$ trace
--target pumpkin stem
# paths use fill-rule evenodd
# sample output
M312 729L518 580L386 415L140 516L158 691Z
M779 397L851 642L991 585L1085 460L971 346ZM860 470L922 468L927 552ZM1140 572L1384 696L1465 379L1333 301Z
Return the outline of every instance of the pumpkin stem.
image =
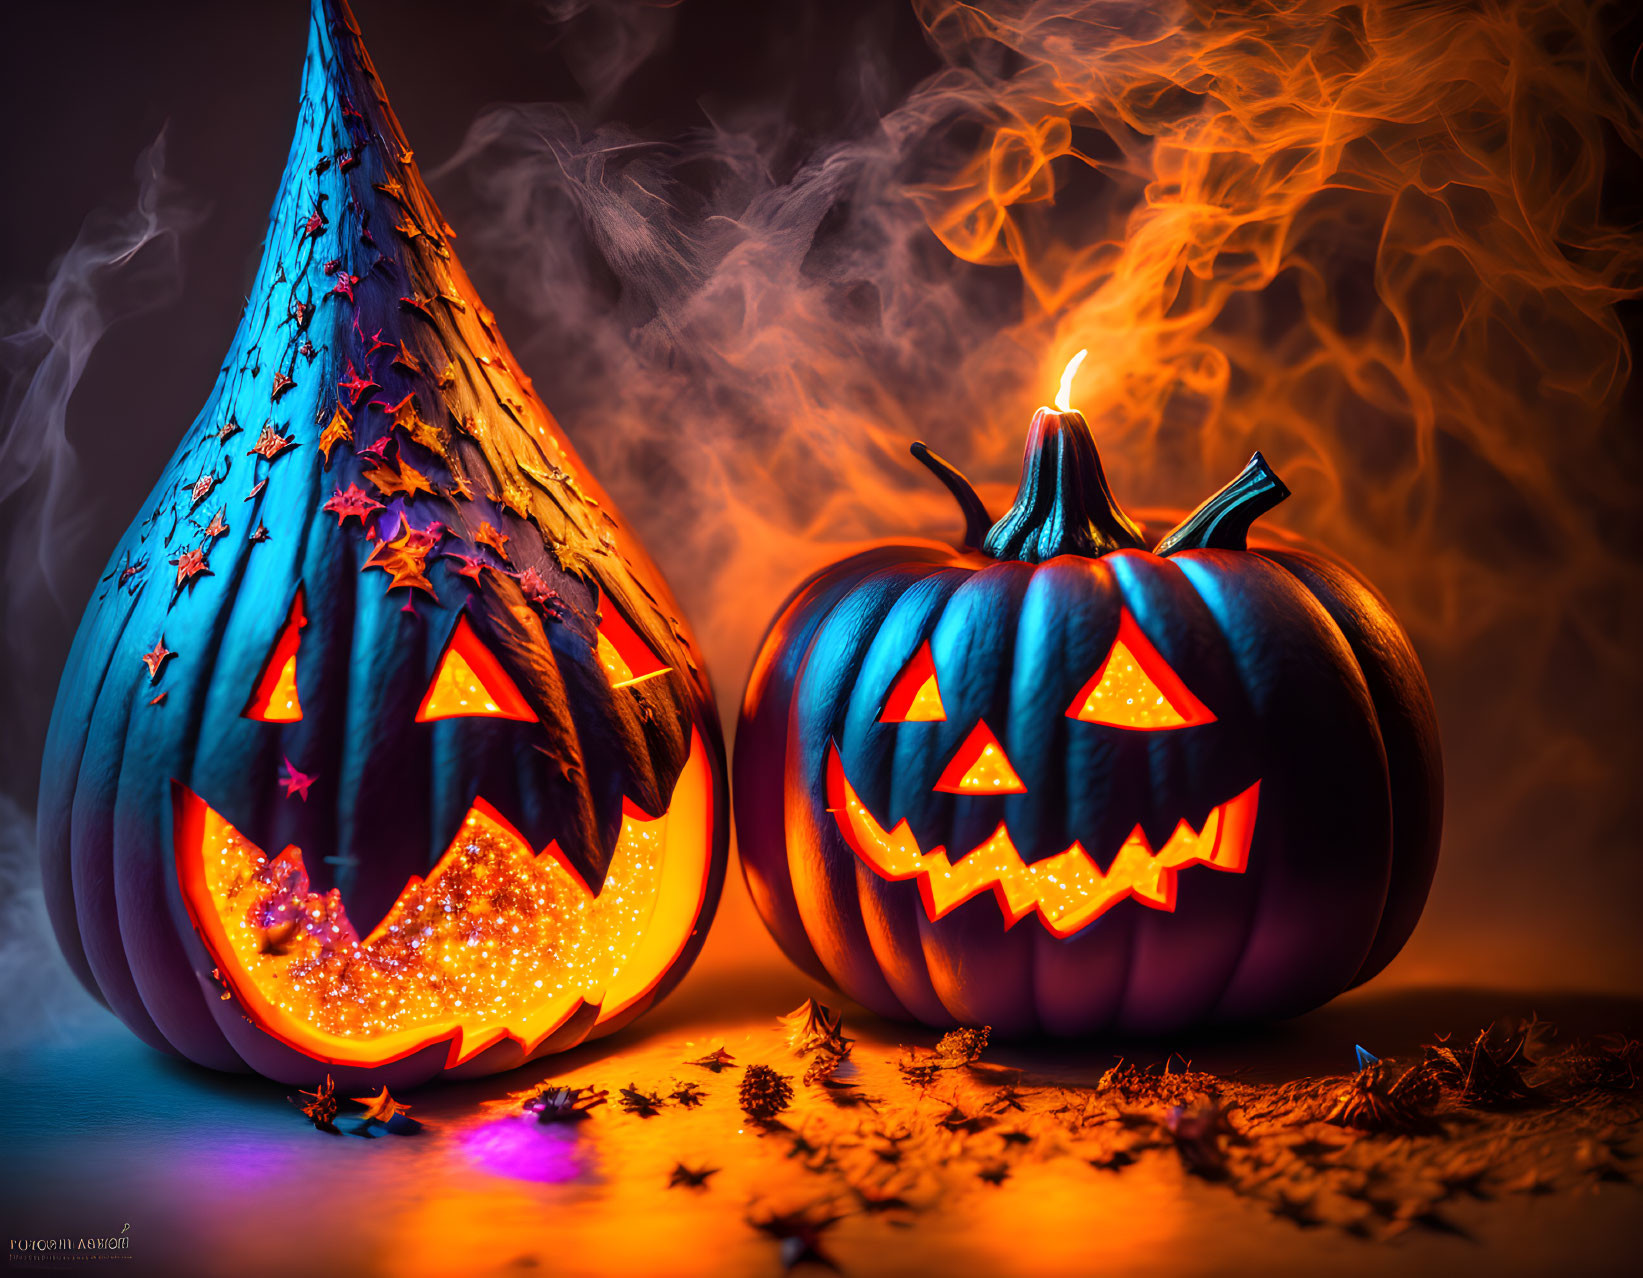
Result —
M1021 477L1013 506L985 536L984 552L997 559L1039 562L1064 554L1097 557L1124 548L1145 548L1141 531L1119 507L1108 486L1092 432L1081 412L1039 408L1032 419L1024 452Z
M1291 492L1272 469L1260 452L1256 451L1242 472L1209 498L1159 541L1153 553L1163 556L1190 549L1245 550L1248 531L1254 521L1289 497Z
M910 447L911 454L932 472L949 490L959 505L966 522L960 550L979 550L993 522L985 504L965 476L955 467L930 449L922 442L915 442Z

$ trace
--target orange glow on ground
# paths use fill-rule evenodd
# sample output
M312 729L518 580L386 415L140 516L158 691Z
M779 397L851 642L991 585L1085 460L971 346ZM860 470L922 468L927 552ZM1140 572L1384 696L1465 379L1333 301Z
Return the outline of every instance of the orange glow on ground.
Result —
M1143 634L1127 610L1122 611L1118 636L1101 667L1074 699L1067 716L1088 722L1145 731L1178 728L1213 722L1216 717L1194 696Z
M1182 820L1161 849L1154 851L1139 825L1132 831L1105 874L1077 842L1061 853L1030 864L1024 863L1002 822L991 838L953 863L942 846L923 852L905 819L887 832L861 802L846 776L836 748L830 750L828 765L828 801L844 839L860 859L882 877L892 880L916 879L929 918L936 921L967 900L991 889L1009 927L1035 911L1052 935L1069 936L1130 896L1155 909L1174 911L1179 871L1195 864L1230 873L1244 872L1257 813L1259 783L1212 810L1198 832Z
M537 717L500 664L474 633L465 616L460 616L428 691L415 717L420 722L456 717L482 716L534 722Z
M940 694L929 643L925 642L913 656L893 687L880 718L882 723L945 721L946 713Z
M360 940L337 893L310 892L301 851L291 846L271 859L192 792L177 786L176 843L179 879L191 917L226 985L255 1023L285 1043L325 1062L368 1066L387 1063L435 1042L450 1040L449 1068L507 1037L532 1052L585 1001L601 1005L600 1020L617 1015L653 987L685 946L699 914L711 865L712 821L711 774L699 735L693 735L691 754L679 778L668 813L652 820L628 805L611 867L596 897L550 848L539 855L482 799L476 799L455 839L425 880L412 878L375 930Z
M300 629L306 625L303 595L299 588L285 623L267 662L257 688L244 712L244 717L265 722L295 722L303 719L296 677L296 658L300 643Z
M932 789L936 791L969 795L1000 795L1026 792L1026 787L1014 769L1003 749L984 722L979 722L955 754Z

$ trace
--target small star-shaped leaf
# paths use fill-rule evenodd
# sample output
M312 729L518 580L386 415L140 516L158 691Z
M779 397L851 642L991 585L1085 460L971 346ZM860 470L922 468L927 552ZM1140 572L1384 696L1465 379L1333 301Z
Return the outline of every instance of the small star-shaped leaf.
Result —
M433 550L445 536L446 530L445 525L439 521L433 521L424 528L411 527L407 521L406 545L408 549L426 552Z
M180 590L186 586L191 589L200 577L213 575L208 566L205 548L195 548L185 552L177 558L168 562L176 567L176 588Z
M394 1101L386 1086L376 1096L360 1098L351 1098L355 1103L365 1106L365 1112L362 1116L365 1122L378 1122L386 1124L398 1115L407 1114L410 1107Z
M270 535L264 523L259 521L257 527L248 537L249 542L255 544L269 540Z
M838 1265L822 1246L821 1235L841 1218L837 1215L806 1211L772 1214L760 1220L749 1220L753 1227L778 1241L780 1257L784 1270L790 1271L802 1264L812 1264L837 1271Z
M283 372L276 372L271 394L271 401L277 402L289 389L295 385L294 379Z
M360 277L349 273L345 270L339 270L329 295L343 296L350 304L355 302L354 288L358 284Z
M309 238L317 238L326 228L327 222L322 212L317 207L304 224L304 235Z
M293 301L290 307L290 315L295 322L299 330L306 330L315 309L315 305L309 302Z
M590 1087L548 1086L523 1103L524 1112L535 1114L539 1122L544 1124L581 1122L591 1117L591 1109L606 1103L608 1092Z
M356 517L363 527L369 514L384 508L382 504L372 499L357 485L350 483L346 490L335 488L333 496L324 503L323 509L337 515L338 527L343 526L347 518Z
M723 1072L727 1068L734 1067L734 1058L722 1045L704 1057L685 1063L702 1068L716 1074Z
M365 390L379 385L368 377L361 377L349 359L347 367L347 376L338 382L338 387L350 396L350 406L356 408Z
M216 476L209 471L200 475L191 487L191 509L198 506L212 491L218 481Z
M435 453L443 452L443 441L436 427L422 419L416 404L414 391L407 393L398 403L390 404L376 399L371 403L389 414L394 427L403 430L409 439Z
M215 539L226 534L231 530L225 520L226 508L222 507L215 514L203 532L204 537Z
M709 1178L715 1174L719 1169L707 1166L692 1168L680 1161L671 1172L668 1187L705 1188Z
M294 436L281 436L271 421L263 426L255 445L249 450L247 455L260 455L266 460L271 461L295 445Z
M388 589L401 587L423 590L437 598L437 594L425 574L428 547L412 543L413 531L406 525L397 538L378 545L364 563L361 570L375 568L389 573L391 579Z
M157 682L166 661L177 655L175 651L167 649L162 635L153 649L142 656L141 660L148 670L151 684Z
M339 402L335 407L331 420L322 431L318 441L318 446L324 458L324 467L328 470L331 463L331 452L338 443L352 443L353 437L351 417Z
M231 417L213 432L219 442L225 442L242 429L232 417Z
M786 1032L790 1048L802 1055L821 1049L840 1056L848 1054L852 1040L842 1034L842 1016L811 997L792 1012L778 1019Z
M669 1094L669 1098L686 1108L693 1108L700 1105L703 1099L703 1094L699 1085L687 1082L682 1084Z
M385 459L365 469L363 473L365 478L375 486L382 495L389 496L401 493L411 500L418 492L433 494L434 490L427 477L415 467L401 457L397 457L391 465Z
M306 774L297 769L287 757L282 757L282 774L278 782L285 787L285 797L298 796L305 802L308 797L310 788L317 778L317 774Z
M620 1089L620 1105L627 1112L643 1118L655 1117L664 1102L659 1094L646 1093L638 1089L636 1085L631 1084Z
M505 562L508 558L506 544L510 539L509 535L500 531L488 521L482 521L478 532L474 534L473 540L477 544L490 546Z

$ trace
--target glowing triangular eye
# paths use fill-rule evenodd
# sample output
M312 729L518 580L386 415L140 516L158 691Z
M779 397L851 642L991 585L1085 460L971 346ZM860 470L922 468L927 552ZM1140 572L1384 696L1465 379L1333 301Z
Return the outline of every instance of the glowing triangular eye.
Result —
M920 647L896 681L886 702L879 721L884 723L945 721L946 713L939 689L929 642Z
M634 685L667 674L673 668L662 663L608 600L601 612L596 635L596 655L613 689Z
M254 692L243 713L244 717L263 722L297 722L303 718L296 678L296 662L300 641L300 629L306 625L303 594L299 587L286 621L267 660Z
M537 717L500 664L475 635L465 615L460 616L415 718L417 723L454 717L493 717L521 721L534 721Z
M1025 793L1027 788L994 735L984 722L979 722L952 758L933 788L937 792L976 795L995 795Z
M1103 664L1074 699L1067 715L1083 721L1142 731L1166 730L1215 722L1215 716L1188 689L1135 623L1127 609L1121 612L1118 634Z

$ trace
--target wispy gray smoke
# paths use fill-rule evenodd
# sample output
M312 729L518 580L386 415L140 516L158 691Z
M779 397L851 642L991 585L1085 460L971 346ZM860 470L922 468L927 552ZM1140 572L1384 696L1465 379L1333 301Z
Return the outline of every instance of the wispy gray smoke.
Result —
M45 1023L44 1012L86 1004L50 936L40 892L32 803L40 744L62 653L39 641L42 629L65 612L61 578L84 524L75 502L76 455L67 430L68 404L95 348L110 327L174 298L181 282L179 235L199 217L166 177L164 131L136 161L136 206L121 213L105 210L90 215L43 287L0 303L0 554L5 569L0 601L4 651L0 672L6 730L0 733L0 990L0 1042Z

